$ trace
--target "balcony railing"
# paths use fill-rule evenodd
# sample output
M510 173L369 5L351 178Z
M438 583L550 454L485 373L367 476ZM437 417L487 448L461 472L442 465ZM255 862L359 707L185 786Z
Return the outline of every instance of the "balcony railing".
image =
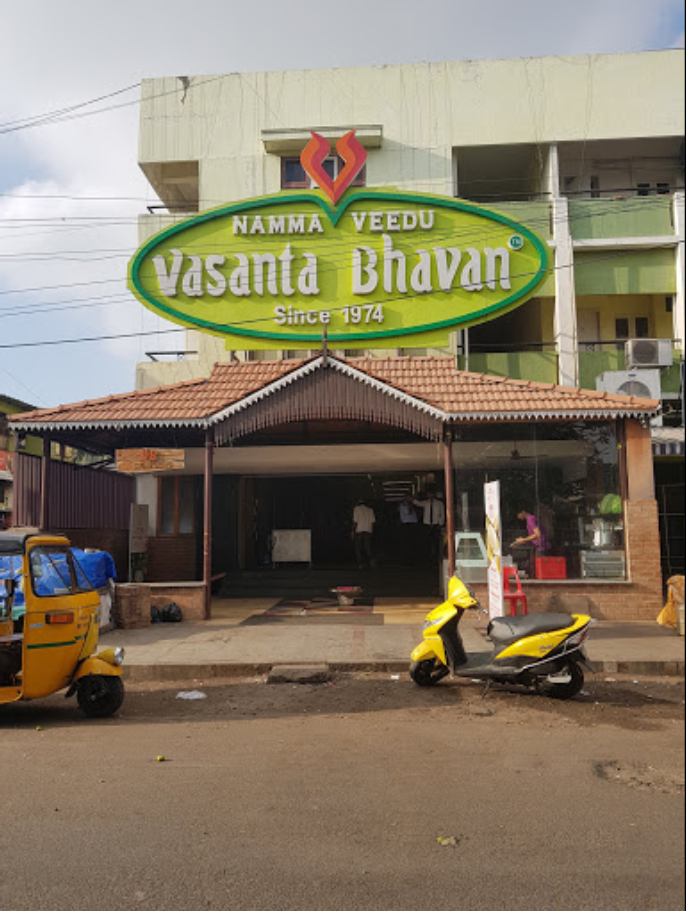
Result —
M670 196L653 196L616 199L594 199L570 200L569 205L570 230L574 240L582 240L645 237L662 237L674 234L672 211L672 201Z
M471 352L468 359L464 357L459 358L461 369L467 369L472 372L482 373L497 376L505 376L515 379L529 380L547 383L558 383L558 356L554 350L536 350L534 351L509 351Z

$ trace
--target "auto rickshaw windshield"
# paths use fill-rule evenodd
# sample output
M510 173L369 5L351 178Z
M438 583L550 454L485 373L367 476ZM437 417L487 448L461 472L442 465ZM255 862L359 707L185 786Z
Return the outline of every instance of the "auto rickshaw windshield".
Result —
M77 594L92 591L92 587L85 573L69 548L62 546L45 546L41 545L33 548L30 553L30 570L32 587L35 595L42 598Z

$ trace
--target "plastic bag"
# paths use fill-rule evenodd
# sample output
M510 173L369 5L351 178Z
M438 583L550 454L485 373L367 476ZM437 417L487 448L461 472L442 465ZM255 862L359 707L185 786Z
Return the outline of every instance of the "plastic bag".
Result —
M181 622L183 618L181 608L176 603L172 602L161 609L160 614L160 618L162 622L170 623Z
M659 615L657 619L658 624L674 629L678 627L677 610L678 606L684 604L684 598L685 576L672 576L668 581L668 596L666 605Z

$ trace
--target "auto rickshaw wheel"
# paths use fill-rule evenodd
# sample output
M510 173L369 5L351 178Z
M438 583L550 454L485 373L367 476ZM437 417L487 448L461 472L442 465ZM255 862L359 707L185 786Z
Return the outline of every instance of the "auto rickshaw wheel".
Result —
M125 694L123 680L118 676L89 675L79 681L77 687L77 699L80 710L89 718L108 718L117 712L123 703Z

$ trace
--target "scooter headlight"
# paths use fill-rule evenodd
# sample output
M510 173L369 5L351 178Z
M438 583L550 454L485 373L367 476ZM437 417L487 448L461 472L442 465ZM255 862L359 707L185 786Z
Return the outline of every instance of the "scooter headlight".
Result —
M434 620L429 619L425 620L423 625L423 629L426 630L430 629L443 623L445 618L432 619Z

